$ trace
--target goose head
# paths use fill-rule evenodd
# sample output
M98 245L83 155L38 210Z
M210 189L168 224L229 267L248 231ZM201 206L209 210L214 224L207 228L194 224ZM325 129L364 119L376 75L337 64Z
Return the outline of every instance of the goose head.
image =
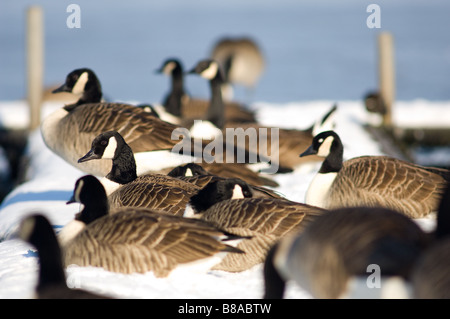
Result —
M115 159L125 144L123 137L116 131L109 131L100 134L93 139L91 146L91 148L86 155L85 155L78 160L78 163L80 163L95 159Z
M65 83L58 88L52 91L52 93L67 92L77 95L81 95L80 101L82 101L85 103L93 103L101 101L102 93L101 85L95 73L91 69L87 68L80 68L74 70L68 74L66 78Z
M208 80L212 80L217 78L218 77L222 78L220 66L218 62L212 59L205 59L200 61L187 73L192 74L197 74L204 78Z
M174 58L170 58L165 60L159 69L155 70L155 72L159 74L164 74L168 76L170 76L178 72L179 73L181 74L183 70L183 67L179 59Z
M326 131L316 135L313 139L311 146L298 156L302 157L310 155L315 155L326 158L331 154L335 152L335 150L342 148L342 144L340 139L336 132L332 131Z
M215 204L225 200L247 198L253 197L253 193L249 185L245 182L239 179L233 179L229 179L212 181L196 194L197 195L192 196L189 203L195 212L199 213L207 209Z

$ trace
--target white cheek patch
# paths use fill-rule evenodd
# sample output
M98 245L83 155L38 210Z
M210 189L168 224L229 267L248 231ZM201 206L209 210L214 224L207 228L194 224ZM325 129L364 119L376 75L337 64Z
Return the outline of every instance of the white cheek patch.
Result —
M172 71L174 70L176 66L174 62L170 62L166 64L163 69L163 73L167 75L171 75Z
M234 190L233 188L233 192L232 199L235 199L244 198L243 192L241 186L239 185L235 185Z
M75 94L83 94L84 90L85 90L85 86L88 80L88 74L87 72L83 72L79 77L72 90L72 93Z
M19 233L19 237L26 241L30 238L32 233L35 226L35 221L33 218L29 218L29 219L24 220L21 225Z
M111 137L108 142L108 144L104 151L102 158L105 159L113 159L117 148L117 142L115 138L116 137Z
M200 73L201 76L206 79L211 80L217 75L218 69L218 64L214 62L212 63L211 63L209 67Z
M84 181L82 180L80 180L74 193L74 198L77 202L81 203L80 196L80 194L84 184Z
M328 136L319 147L317 155L322 157L326 157L329 155L332 143L334 139L332 136Z
M189 167L186 171L185 176L188 177L192 177L193 175L192 171Z

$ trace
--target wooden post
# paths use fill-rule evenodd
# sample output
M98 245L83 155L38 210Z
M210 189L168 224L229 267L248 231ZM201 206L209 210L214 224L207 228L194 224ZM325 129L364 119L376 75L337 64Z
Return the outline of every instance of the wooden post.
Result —
M27 12L26 41L27 81L27 97L29 106L30 116L29 129L32 130L40 126L40 122L41 108L43 92L44 55L43 17L42 9L36 5L28 8Z
M379 63L379 87L380 93L386 107L386 112L383 117L383 122L384 126L388 128L392 127L392 108L395 98L395 72L394 57L393 38L391 34L387 32L383 32L379 34L378 41Z

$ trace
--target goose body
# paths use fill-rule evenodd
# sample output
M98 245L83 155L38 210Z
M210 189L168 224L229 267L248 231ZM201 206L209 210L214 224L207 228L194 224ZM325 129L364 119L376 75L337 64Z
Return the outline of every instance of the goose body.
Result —
M305 156L311 154L317 155L325 159L321 167L308 188L306 195L306 203L329 209L352 206L381 206L401 212L412 218L420 218L436 212L450 172L444 169L421 166L394 158L386 156L362 156L343 161L343 145L338 135L333 131L327 131L316 135L310 148L299 156Z
M75 264L81 266L88 266L101 267L110 271L124 273L143 273L151 271L158 277L165 277L174 269L181 265L185 265L196 262L204 263L204 270L219 262L228 252L237 253L243 252L223 242L239 237L223 231L205 222L171 215L162 211L136 207L110 208L102 185L98 179L91 175L86 175L77 180L72 197L69 203L76 202L83 204L83 210L75 216L75 220L84 225L77 232L65 235L66 240L64 246L64 258L66 265ZM66 226L62 229L60 234L65 231Z
M163 156L164 160L160 161L139 161L139 171L157 170L169 166L175 166L186 162L186 157L170 151L179 141L171 138L172 134L178 126L168 123L133 105L118 103L109 103L101 102L101 89L100 84L94 72L89 69L76 69L67 76L66 81L56 92L66 91L83 95L77 103L65 106L57 110L44 119L41 125L41 131L45 144L55 153L74 166L87 173L102 176L106 175L111 169L111 161L98 161L86 163L79 163L78 158L88 150L93 139L99 134L106 131L115 130L121 133L127 141L137 156L142 154L156 156ZM162 163L162 166L155 166L156 163ZM142 163L150 163L154 164L149 166ZM191 161L193 157L187 156Z
M237 180L213 181L191 198L190 205L195 217L213 224L220 228L241 236L250 236L251 238L238 244L237 248L241 249L247 253L241 256L228 256L219 264L213 269L235 272L246 270L264 261L266 254L270 247L277 239L289 233L299 231L324 211L323 209L279 198L254 198L253 193L246 183Z
M189 72L197 74L210 81L211 90L211 104L205 121L198 123L204 129L203 131L197 127L191 128L191 133L195 136L200 136L195 132L201 132L205 138L220 135L224 132L228 135L230 131L236 135L233 137L235 145L252 153L269 157L276 172L289 172L298 168L305 163L316 162L322 159L315 156L307 158L301 158L297 155L311 144L314 135L322 131L334 128L334 115L337 107L333 106L321 119L316 121L312 127L306 130L267 127L256 122L246 123L233 122L224 120L224 112L222 96L220 90L220 86L223 80L217 61L207 59L198 62L197 65ZM204 128L208 125L213 126L215 130ZM248 135L249 142L244 137Z
M64 269L61 250L57 240L56 236L50 223L46 217L39 213L33 213L28 216L21 222L19 230L19 236L22 240L26 241L37 249L39 256L39 271L38 282L35 292L36 299L109 299L109 297L97 294L81 289L72 289L67 286L66 281L66 277Z
M295 282L313 297L321 299L342 298L352 294L348 291L354 278L366 278L373 273L373 269L368 266L375 265L379 267L378 276L402 278L405 282L409 280L415 263L428 246L430 241L429 235L422 230L413 220L403 214L392 210L379 207L349 207L326 212L307 225L302 233L285 236L273 246L266 259L264 272L265 282L265 298L282 298L286 282L290 280ZM400 294L404 298L404 289Z

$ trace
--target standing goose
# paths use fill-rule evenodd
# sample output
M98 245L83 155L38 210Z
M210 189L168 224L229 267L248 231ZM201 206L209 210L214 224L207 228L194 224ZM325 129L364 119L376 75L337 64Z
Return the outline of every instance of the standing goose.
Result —
M264 261L267 252L276 240L289 233L300 231L315 218L323 213L323 209L279 198L253 198L253 192L244 181L228 179L228 180L211 182L195 195L191 199L186 213L190 213L192 217L199 218L212 224L219 228L240 236L250 236L251 238L241 242L236 246L247 253L240 256L227 255L220 264L216 265L213 269L235 272L244 271Z
M421 218L437 211L439 202L446 185L446 180L450 180L450 171L438 168L421 166L394 158L385 156L362 156L343 161L343 145L338 135L333 131L326 131L315 136L312 145L299 156L304 156L312 154L325 158L320 169L309 186L306 195L306 203L329 209L352 206L381 206L401 212L412 218Z
M39 271L38 282L35 292L36 299L109 299L109 297L103 296L81 289L72 289L67 286L66 281L66 276L64 270L61 249L53 229L48 220L45 216L39 213L33 213L26 217L21 223L19 229L19 237L33 246L37 249L39 257Z
M410 279L414 264L429 245L430 240L429 235L420 228L418 224L403 214L392 210L379 207L349 207L329 211L323 214L307 225L303 232L283 237L272 247L264 264L264 275L265 287L264 298L269 299L283 298L286 282L291 280L295 282L314 298L324 299L341 298L348 294L348 289L353 278L360 276L366 279L374 272L368 267L373 264L379 267L381 278L402 277L406 282Z
M174 57L166 60L157 72L171 77L171 91L168 93L163 102L164 110L158 107L157 112L160 111L163 113L168 112L176 117L171 123L182 124L187 127L192 126L194 120L204 119L210 104L208 100L189 97L184 88L184 80L183 67L180 61ZM251 111L244 108L237 103L231 102L224 103L225 110L224 115L227 121L248 122L252 122L256 121L255 114Z
M320 157L299 158L298 154L311 144L314 135L322 131L333 129L335 125L334 116L337 106L335 105L319 120L310 128L303 130L276 128L264 126L258 123L241 123L225 121L224 116L224 106L220 86L223 80L219 65L216 61L208 59L199 62L190 72L209 80L211 88L211 101L206 120L193 126L190 131L194 137L200 136L205 138L209 138L220 134L228 129L234 129L239 134L238 130L242 130L242 133L257 137L256 141L247 143L245 139L240 140L237 136L233 139L236 145L253 153L262 154L269 157L273 162L277 161L279 168L278 172L289 172L299 167L306 162L322 161ZM278 143L272 146L272 142Z
M218 40L214 45L211 54L211 58L217 61L221 66L224 72L224 82L222 86L222 89L225 99L230 100L232 97L232 85L242 85L248 88L253 88L255 87L263 72L265 67L265 59L259 46L254 40L248 37L241 37L235 38L229 37L225 37Z
M83 210L75 216L75 220L64 227L58 235L64 234L63 244L66 265L75 264L81 266L88 266L101 267L109 271L124 273L144 273L152 270L157 277L165 277L174 269L180 265L198 262L203 262L206 269L218 262L228 253L243 253L242 251L224 243L233 240L239 240L244 239L214 227L207 222L170 215L158 210L130 207L115 209L109 209L105 191L101 191L102 185L99 180L92 176L88 175L77 180L72 197L68 203L79 202L83 204ZM77 223L81 225L77 228L73 227L71 223Z
M171 152L172 148L180 141L171 138L172 134L178 126L165 122L140 108L132 105L119 103L104 103L100 101L102 93L100 83L94 72L86 68L74 70L68 75L64 84L53 92L70 92L82 95L76 103L67 105L57 110L44 119L41 125L41 131L44 141L48 148L68 162L82 171L93 175L104 176L111 170L111 161L95 161L87 163L79 163L77 158L88 150L93 139L102 132L113 130L120 132L137 156L142 154L151 155L157 157L164 156L164 160L159 161L155 160L146 161L145 164L152 163L150 167L139 161L139 171L156 170L169 166L176 166L187 160L178 154Z
M182 215L190 197L197 193L207 182L220 177L201 175L203 176L183 179L161 174L151 173L143 174L138 176L136 172L136 163L131 149L120 134L114 131L110 131L99 134L92 142L91 150L85 155L79 159L80 162L107 159L112 161L112 166L111 170L105 177L102 182L106 189L111 207L134 206L144 207L162 210L178 215ZM256 186L252 186L257 194L261 196L279 196L274 192L265 188Z

